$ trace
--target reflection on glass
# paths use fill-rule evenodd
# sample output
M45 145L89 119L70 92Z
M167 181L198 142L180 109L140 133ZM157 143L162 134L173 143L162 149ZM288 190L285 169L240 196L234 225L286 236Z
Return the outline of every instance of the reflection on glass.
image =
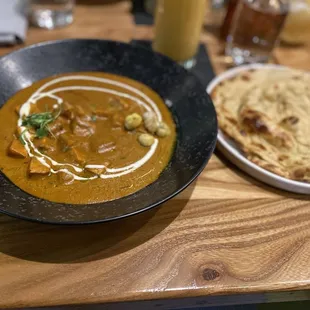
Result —
M62 27L72 23L73 19L73 11L75 0L30 0L30 5L29 18L32 25L42 28L53 29L58 27Z

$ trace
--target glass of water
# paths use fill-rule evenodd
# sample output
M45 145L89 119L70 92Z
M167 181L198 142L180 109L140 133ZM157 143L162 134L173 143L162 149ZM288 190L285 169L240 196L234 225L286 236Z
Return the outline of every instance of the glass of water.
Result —
M272 50L277 43L279 34L282 28L289 10L288 0L239 0L233 19L229 34L228 35L226 45L226 56L230 56L235 65L239 65L247 63L262 62L267 62L271 54Z
M65 26L73 22L73 11L75 3L75 0L30 0L30 5L29 18L32 25L36 26L41 28L52 29Z

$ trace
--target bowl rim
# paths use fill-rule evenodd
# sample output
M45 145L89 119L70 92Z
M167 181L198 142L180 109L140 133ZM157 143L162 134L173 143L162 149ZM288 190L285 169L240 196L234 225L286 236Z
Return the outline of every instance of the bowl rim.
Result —
M128 213L107 218L90 220L82 220L58 221L42 219L25 215L17 214L1 209L0 210L1 213L21 219L39 223L58 225L86 225L113 221L135 215L156 207L166 202L176 196L190 185L200 174L205 168L215 149L217 137L216 134L210 145L208 155L204 155L204 159L199 168L184 184L172 193L145 207ZM0 62L5 61L7 57L10 57L17 54L40 47L58 44L63 44L69 42L79 42L84 43L89 42L96 43L96 42L116 44L121 46L130 47L141 49L150 53L155 54L159 57L164 58L186 71L186 73L196 78L196 83L201 86L202 91L205 87L194 74L186 70L180 65L174 62L168 57L159 53L155 52L137 44L131 44L129 43L111 40L88 38L70 38L68 39L51 40L33 44L8 53L0 57ZM217 119L215 116L215 133L218 129L218 124ZM216 116L216 112L212 101L209 95L207 94L212 105ZM116 200L131 196L131 195L116 199ZM7 177L3 174L2 174L5 178ZM202 94L206 94L204 91ZM104 202L100 204L106 203Z

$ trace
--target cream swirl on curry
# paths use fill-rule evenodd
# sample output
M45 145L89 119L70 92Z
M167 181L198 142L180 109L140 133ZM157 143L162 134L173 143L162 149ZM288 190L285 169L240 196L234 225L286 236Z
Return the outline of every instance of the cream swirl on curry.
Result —
M26 191L48 200L72 203L80 203L110 200L130 194L154 181L167 164L171 155L175 139L175 125L167 108L159 96L145 85L124 77L102 73L72 73L51 78L40 81L12 97L0 111L0 119L11 118L9 124L10 130L4 130L3 139L9 140L9 134L13 138L13 142L7 146L6 159L2 164L3 172L17 185ZM66 194L71 186L81 188L87 197L75 199L70 193L69 200L61 191L62 187ZM8 165L17 164L16 158L24 158L20 171L13 172ZM94 196L91 184L94 182L109 194L98 194L98 187ZM12 126L12 109L18 112L17 127ZM21 173L25 173L25 182L21 182ZM147 182L134 182L136 177ZM52 184L48 190L56 193L47 194L48 184ZM124 181L126 190L121 188ZM33 188L25 183L32 183ZM46 190L41 189L44 184Z
M55 94L64 91L74 90L95 91L115 95L122 98L127 98L141 105L148 112L153 111L156 115L159 121L163 120L161 114L155 103L147 96L137 89L124 83L111 80L104 78L91 77L83 75L76 76L72 76L60 77L46 83L42 86L21 106L19 114L18 125L22 133L26 128L22 125L23 121L23 118L28 116L30 113L31 105L37 103L37 101L45 97L49 97L55 99L57 103L52 107L55 109L61 109L61 105L63 104L63 99ZM60 163L54 160L50 157L41 153L32 142L30 133L26 131L25 138L25 147L29 156L32 157L36 157L40 162L43 165L50 168L51 173L56 173L63 172L73 176L75 180L91 180L99 177L103 179L117 177L127 174L135 170L145 164L154 153L158 144L157 138L145 156L139 160L127 166L119 168L109 168L102 164L86 165L85 168L91 168L100 169L104 168L107 174L99 174L99 175L86 178L71 172L67 169L54 170L52 166L70 166L77 172L82 172L84 169L78 167L67 163ZM47 87L69 80L82 80L97 81L105 84L118 86L134 94L137 94L142 97L145 101L141 100L134 96L123 92L115 91L105 87L73 86L56 88L45 92L44 91Z

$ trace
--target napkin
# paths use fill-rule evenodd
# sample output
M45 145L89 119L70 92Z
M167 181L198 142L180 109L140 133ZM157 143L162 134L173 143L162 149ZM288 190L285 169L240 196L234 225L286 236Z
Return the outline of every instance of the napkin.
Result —
M27 21L26 11L27 1L23 0L0 0L0 45L13 45L23 43L25 39L28 22Z

